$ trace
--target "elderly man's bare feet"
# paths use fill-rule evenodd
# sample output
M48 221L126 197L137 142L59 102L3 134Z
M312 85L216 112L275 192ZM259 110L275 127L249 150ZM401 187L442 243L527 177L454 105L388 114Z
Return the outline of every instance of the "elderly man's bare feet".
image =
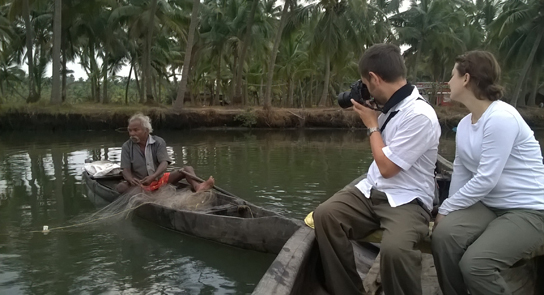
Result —
M203 190L207 190L211 189L214 185L215 181L213 177L211 176L210 175L209 179L198 185L199 186L195 188L195 192L201 191Z

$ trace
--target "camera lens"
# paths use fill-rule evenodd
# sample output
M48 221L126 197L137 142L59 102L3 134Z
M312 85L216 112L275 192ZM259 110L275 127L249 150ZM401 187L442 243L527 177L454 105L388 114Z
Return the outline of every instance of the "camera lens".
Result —
M340 107L344 108L348 108L354 105L352 104L351 99L351 91L345 91L347 92L343 92L338 95L338 103Z

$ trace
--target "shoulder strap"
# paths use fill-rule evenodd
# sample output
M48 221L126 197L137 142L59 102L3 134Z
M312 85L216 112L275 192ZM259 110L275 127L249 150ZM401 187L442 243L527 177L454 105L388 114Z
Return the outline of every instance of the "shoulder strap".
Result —
M388 123L399 111L400 110L398 110L390 113L386 120L380 129L380 132L383 133L383 131ZM429 104L430 104L429 102L421 97L419 97L415 100L421 100Z
M398 110L396 111L391 112L384 123L380 129L380 133L383 133L383 131L388 123L399 111Z

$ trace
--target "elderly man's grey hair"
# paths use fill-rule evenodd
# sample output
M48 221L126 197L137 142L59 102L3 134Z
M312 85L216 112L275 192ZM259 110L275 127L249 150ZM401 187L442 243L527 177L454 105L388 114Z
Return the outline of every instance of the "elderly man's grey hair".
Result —
M149 134L150 133L154 132L151 124L151 120L149 116L146 116L141 113L136 113L138 114L133 115L128 121L129 124L134 121L140 121L141 125L148 130Z

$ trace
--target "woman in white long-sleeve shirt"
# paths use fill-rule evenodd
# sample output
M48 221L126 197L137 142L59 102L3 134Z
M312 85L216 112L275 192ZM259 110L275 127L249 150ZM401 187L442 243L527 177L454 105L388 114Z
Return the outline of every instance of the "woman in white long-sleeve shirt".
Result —
M544 244L544 168L541 150L532 131L514 107L499 100L502 96L502 88L497 84L500 77L500 67L491 53L483 51L471 51L457 58L449 83L452 99L465 105L470 112L458 125L456 139L456 152L449 196L440 207L432 237L432 249L441 289L445 295L475 295L512 294L499 272L528 256L534 250Z

